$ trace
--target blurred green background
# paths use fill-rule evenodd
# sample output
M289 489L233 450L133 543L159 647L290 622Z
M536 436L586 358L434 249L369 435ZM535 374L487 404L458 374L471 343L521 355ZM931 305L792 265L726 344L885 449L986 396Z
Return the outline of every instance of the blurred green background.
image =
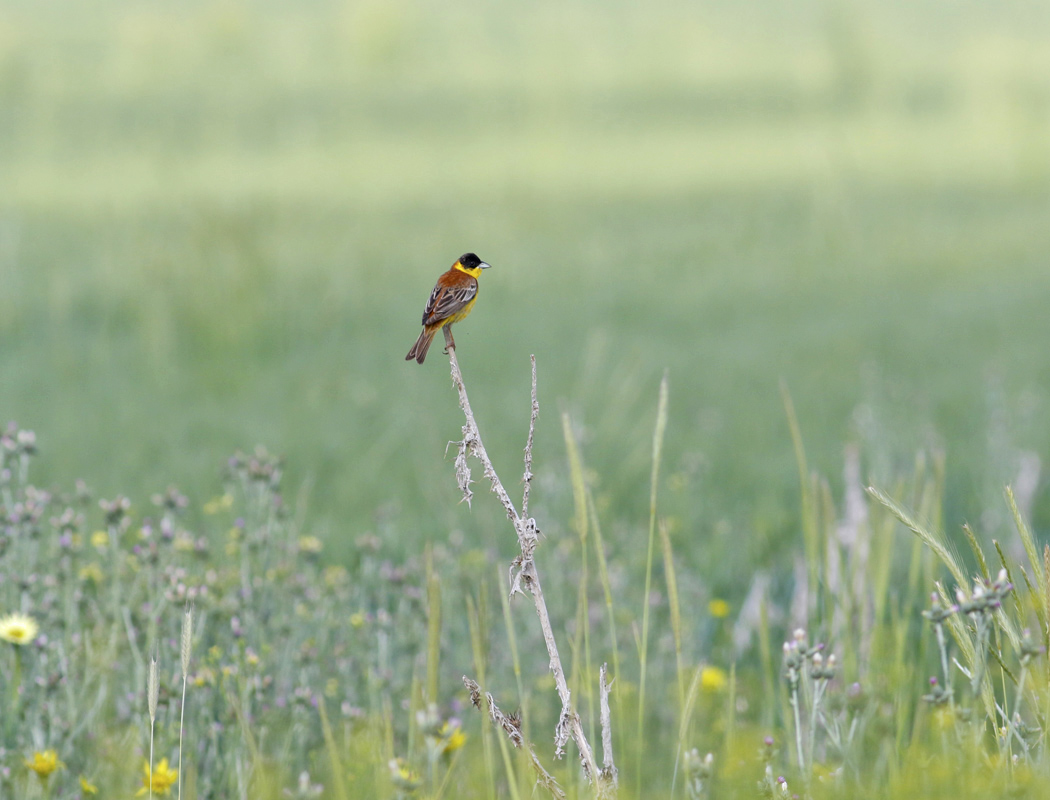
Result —
M83 476L105 497L123 491L140 503L172 481L195 497L210 497L227 454L260 443L284 455L304 520L335 543L378 530L394 552L453 535L514 550L495 503L459 506L451 463L441 457L462 423L440 349L421 367L403 361L434 278L466 249L491 262L473 316L456 330L459 353L490 453L509 484L519 471L528 413L528 354L538 356L541 406L535 502L549 534L568 524L570 503L558 412L571 412L613 528L608 535L613 554L640 563L648 494L649 447L660 375L670 370L671 408L662 509L674 517L679 558L740 592L749 568L796 547L798 486L779 384L791 389L813 467L838 475L845 443L862 444L866 477L885 480L924 447L948 451L949 525L978 518L994 534L1001 484L1013 478L1021 450L1046 453L1050 276L1050 7L1046 3L836 2L540 2L515 7L493 2L4 2L0 6L0 416L36 430L44 452L37 480L64 486ZM1050 525L1050 508L1042 482L1035 498L1035 527Z

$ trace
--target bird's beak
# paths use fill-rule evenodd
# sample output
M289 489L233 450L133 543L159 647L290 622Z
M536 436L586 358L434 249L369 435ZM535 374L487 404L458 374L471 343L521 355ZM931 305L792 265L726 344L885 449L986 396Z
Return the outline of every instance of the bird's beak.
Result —
M485 262L481 262L478 266L482 269L486 269L491 267L491 265Z

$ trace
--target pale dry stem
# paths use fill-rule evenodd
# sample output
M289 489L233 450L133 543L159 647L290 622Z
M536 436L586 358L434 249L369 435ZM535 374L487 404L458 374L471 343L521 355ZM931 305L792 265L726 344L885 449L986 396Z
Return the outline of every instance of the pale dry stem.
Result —
M553 776L548 773L536 755L532 745L524 739L520 726L520 720L505 715L499 708L490 693L484 693L488 713L491 720L498 726L503 729L514 746L527 751L532 767L536 774L538 784L543 786L551 795L559 800L563 800L566 796L564 791ZM470 695L472 704L479 710L483 710L481 705L482 691L478 683L463 675L463 681Z
M605 779L607 774L615 775L611 747L606 750L606 770L599 771L591 746L586 738L580 718L574 709L550 620L533 556L541 534L535 520L518 514L512 501L499 478L484 447L470 405L454 347L448 347L452 378L465 419L461 452L472 455L481 462L484 474L489 479L492 490L498 497L515 529L522 553L513 560L510 572L510 594L529 592L532 596L549 656L549 665L563 707L555 732L555 757L562 757L567 740L571 737L576 744L587 780L593 785L599 797L613 796L616 782ZM525 450L525 466L523 510L527 508L529 488L532 476L531 470L534 427L539 408L537 399L535 357L532 361L532 405L529 434ZM460 461L457 457L457 475Z

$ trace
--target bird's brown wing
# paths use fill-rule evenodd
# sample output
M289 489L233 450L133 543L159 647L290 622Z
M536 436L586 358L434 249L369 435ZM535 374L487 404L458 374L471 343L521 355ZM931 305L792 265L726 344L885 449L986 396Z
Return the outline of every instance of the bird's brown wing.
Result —
M463 276L466 280L450 286L442 285L441 280L435 287L429 299L422 317L422 325L430 326L448 318L466 306L476 296L478 289L478 282L469 276Z

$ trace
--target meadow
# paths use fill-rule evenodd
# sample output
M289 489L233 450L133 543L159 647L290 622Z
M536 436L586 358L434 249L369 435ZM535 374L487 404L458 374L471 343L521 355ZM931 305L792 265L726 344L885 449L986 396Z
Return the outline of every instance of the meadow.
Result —
M489 261L475 313L457 329L457 351L488 454L518 500L530 406L530 354L537 358L539 403L530 507L544 534L535 554L566 670L591 743L600 739L596 669L613 664L613 736L624 797L776 794L780 775L799 796L962 797L1031 792L1046 775L1046 566L1041 551L1050 505L1038 458L1050 444L1045 343L1050 340L1050 20L1040 4L912 3L609 4L345 3L311 2L0 4L0 418L17 421L3 439L0 617L19 610L40 625L30 645L0 642L0 797L63 797L135 794L149 753L149 654L159 656L156 750L184 779L161 790L198 797L391 797L518 797L531 793L530 769L470 704L459 676L469 674L521 721L541 760L571 796L589 796L574 755L552 759L557 702L535 616L522 596L504 604L516 535L475 465L473 502L461 504L453 460L463 421L440 349L421 367L403 362L433 278L467 249ZM187 672L185 749L178 769L182 675ZM972 607L975 574L1001 605ZM188 669L182 669L184 610L193 608ZM960 664L941 660L937 629Z

